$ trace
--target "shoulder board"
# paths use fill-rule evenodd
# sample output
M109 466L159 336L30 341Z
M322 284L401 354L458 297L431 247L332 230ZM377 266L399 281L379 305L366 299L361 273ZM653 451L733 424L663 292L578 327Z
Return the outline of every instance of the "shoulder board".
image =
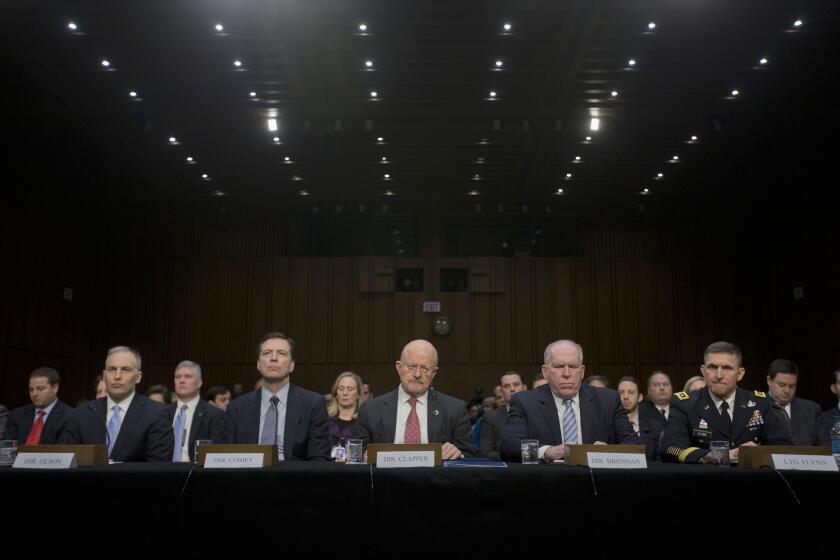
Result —
M766 398L766 394L764 392L757 390L755 390L754 393L756 397L765 398Z
M686 392L679 392L674 394L675 397L682 401L687 400L690 398L688 393Z

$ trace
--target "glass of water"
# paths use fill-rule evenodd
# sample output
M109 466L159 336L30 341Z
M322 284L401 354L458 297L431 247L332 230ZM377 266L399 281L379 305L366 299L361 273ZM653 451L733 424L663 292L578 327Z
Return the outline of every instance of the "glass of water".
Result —
M710 441L709 462L719 466L730 466L729 453L729 441Z
M363 449L363 440L359 439L346 439L346 464L364 464Z
M539 462L538 456L539 440L535 439L522 439L521 444L522 464L538 464Z
M9 466L13 464L17 455L18 440L0 440L0 466Z

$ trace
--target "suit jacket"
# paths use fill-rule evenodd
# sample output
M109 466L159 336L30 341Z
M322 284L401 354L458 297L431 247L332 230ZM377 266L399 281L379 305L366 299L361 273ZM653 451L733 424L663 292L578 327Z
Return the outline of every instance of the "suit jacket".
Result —
M656 413L660 418L639 415L639 427L640 431L639 436L642 444L645 445L645 451L648 461L656 461L660 460L660 453L665 423L664 418L656 409Z
M490 459L499 460L500 456L499 450L502 439L502 429L507 422L509 417L506 405L482 415L480 428L479 451L479 456Z
M171 461L174 446L172 428L169 424L165 406L149 399L142 395L135 393L129 408L123 417L120 429L112 450L111 459L118 462ZM107 396L85 403L75 410L62 439L62 443L77 444L107 444L106 420L107 416Z
M329 460L331 451L326 405L323 396L290 384L286 409L284 436L284 460ZM232 401L227 410L222 429L221 442L235 444L259 444L259 432L261 409L261 388L247 393Z
M772 408L764 393L759 391L752 392L738 388L736 393L731 430L727 430L707 388L688 394L684 392L676 393L672 399L669 418L662 448L663 460L668 462L697 463L708 453L709 441L728 440L731 450L747 442L775 445L792 445L787 421L779 410Z
M225 414L222 410L212 406L206 401L200 398L199 399L194 412L188 437L188 443L187 447L190 459L194 461L194 444L196 440L211 440L215 443L220 443L222 440L222 431ZM177 410L177 401L166 406L170 426L172 426Z
M550 385L546 384L534 390L517 393L513 397L510 404L509 420L504 427L500 454L502 459L508 461L521 461L521 439L538 439L540 447L546 445L552 446L563 443L560 423L557 409ZM639 444L640 440L629 421L625 410L622 406L617 391L611 389L581 385L579 390L580 424L578 428L581 443L590 444L599 441L611 444Z
M450 443L457 447L465 457L476 457L476 451L471 441L469 420L465 402L431 389L427 392L428 398L427 432L429 443ZM360 438L366 443L393 443L395 439L398 399L398 390L396 389L388 393L362 403L353 434L354 438Z
M653 419L662 424L666 422L665 418L653 402L646 399L639 405L639 414L640 418L648 418Z
M12 410L9 412L5 435L4 439L13 439L18 440L18 445L23 445L30 432L35 420L36 408L32 403ZM68 422L74 410L58 399L56 404L47 418L43 428L40 443L45 445L58 443L66 428Z
M5 432L8 419L8 410L6 406L0 404L0 439L9 439L4 437Z
M826 442L825 445L831 445L830 433L833 425L833 416L840 416L840 409L838 406L834 406L822 412L820 419L820 436L821 440Z
M791 434L794 445L812 446L819 445L830 445L828 433L822 433L821 424L821 419L822 411L819 405L815 402L810 400L794 397L790 404L791 412L790 411Z

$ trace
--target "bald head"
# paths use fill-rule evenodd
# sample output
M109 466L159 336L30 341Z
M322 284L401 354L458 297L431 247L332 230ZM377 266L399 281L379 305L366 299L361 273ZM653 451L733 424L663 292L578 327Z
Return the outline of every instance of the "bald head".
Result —
M438 357L436 349L429 341L422 339L417 339L406 344L401 353L400 361L405 361L407 354L421 354L425 357L428 357L433 360L434 365L437 366L438 361Z
M436 350L432 344L425 340L415 340L408 343L403 349L400 360L396 362L396 369L400 379L402 388L407 394L417 397L424 395L430 386L437 371L438 356Z
M555 348L574 349L578 354L578 363L583 364L583 351L581 346L572 340L562 339L550 343L546 348L544 352L544 364L550 364L552 353Z

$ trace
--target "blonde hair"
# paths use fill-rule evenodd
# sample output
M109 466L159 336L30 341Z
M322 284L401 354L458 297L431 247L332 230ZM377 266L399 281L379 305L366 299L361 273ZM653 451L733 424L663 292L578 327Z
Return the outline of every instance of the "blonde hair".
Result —
M339 413L339 406L337 394L339 384L343 378L349 377L353 379L357 388L357 396L353 414L353 420L357 417L361 399L361 393L363 381L361 377L352 371L347 371L339 374L332 385L331 394L333 398L327 405L328 417L337 417Z
M705 380L702 375L701 377L699 374L688 379L685 384L684 387L683 391L685 392L689 392L689 389L691 385L698 381L703 381L705 384Z

